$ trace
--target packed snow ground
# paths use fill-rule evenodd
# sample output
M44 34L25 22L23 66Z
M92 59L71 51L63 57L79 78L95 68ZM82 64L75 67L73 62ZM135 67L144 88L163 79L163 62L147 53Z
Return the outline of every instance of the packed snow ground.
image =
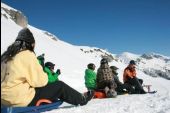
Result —
M51 111L45 113L170 113L170 81L162 78L154 78L146 75L137 69L138 77L143 79L145 84L152 84L151 90L157 90L156 94L131 95L122 95L115 98L103 99L94 99L90 101L87 105L83 106L76 107L66 103L62 104L59 109L55 109ZM39 55L45 52L45 57L46 61L53 61L56 65L56 69L59 68L61 69L61 74L58 78L71 86L78 91L82 93L86 91L84 83L84 72L88 63L94 63L98 69L100 61L100 54L86 54L81 51L80 48L89 49L92 47L82 47L72 45L60 40L55 41L48 36L43 33L45 32L34 27L29 25L29 27L33 33L36 41L36 47L35 52ZM1 55L5 51L10 44L14 41L21 27L15 24L11 19L7 19L3 16L1 16ZM118 61L114 61L108 64L110 65L114 65L120 68L118 71L120 80L122 80L123 69L128 65ZM10 7L6 6L6 5L1 3L1 5L9 9ZM5 13L1 8L1 13L5 14ZM135 59L133 58L128 58L129 59ZM6 14L8 17L10 15ZM124 58L125 61L127 58Z
M170 87L170 82L167 80L160 78L153 78L148 76L148 75L143 74L139 77L144 79L144 84L152 84L151 90L157 90L157 93L153 94L146 94L136 95L138 94L132 95L120 95L115 98L103 99L94 99L90 101L87 105L83 106L76 107L68 104L67 103L63 103L63 105L58 109L50 111L47 112L50 113L170 113L170 90L169 85Z

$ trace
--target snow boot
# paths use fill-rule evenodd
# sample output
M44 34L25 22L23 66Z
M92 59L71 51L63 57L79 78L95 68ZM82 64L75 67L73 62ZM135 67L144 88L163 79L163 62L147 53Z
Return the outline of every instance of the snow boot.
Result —
M89 90L88 92L83 94L83 96L82 101L80 105L83 106L81 105L86 105L88 102L89 101L93 98L94 94L94 91L93 90Z
M106 96L109 98L115 98L117 96L117 92L115 90L111 89L107 92Z

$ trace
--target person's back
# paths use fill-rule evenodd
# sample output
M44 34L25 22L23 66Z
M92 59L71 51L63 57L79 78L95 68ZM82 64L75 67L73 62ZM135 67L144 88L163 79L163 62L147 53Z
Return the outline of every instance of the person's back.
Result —
M97 81L98 83L104 81L109 81L113 80L113 76L112 71L109 66L110 65L104 64L102 65L101 65L97 71Z
M97 89L104 89L107 96L108 94L111 95L107 97L113 97L111 96L115 97L117 95L115 89L117 87L115 82L113 76L112 70L110 68L106 59L102 59L101 62L101 64L98 70L97 71L97 79L96 77L97 81L96 79L97 83ZM110 92L114 93L113 95L108 93L110 93Z
M95 65L93 63L89 63L91 64L88 64L87 69L85 71L85 78L84 76L85 80L85 85L88 90L95 90L96 88L96 73L94 72L95 68Z
M43 72L42 68L39 64L34 53L29 51L30 50L26 50L19 53L11 60L4 64L5 63L1 63L1 99L2 103L6 105L19 106L26 106L34 96L35 92L35 90L33 87L41 87L46 85L48 81L47 80L47 75ZM30 87L31 84L32 87ZM38 78L35 77L37 76ZM35 81L37 82L32 82Z

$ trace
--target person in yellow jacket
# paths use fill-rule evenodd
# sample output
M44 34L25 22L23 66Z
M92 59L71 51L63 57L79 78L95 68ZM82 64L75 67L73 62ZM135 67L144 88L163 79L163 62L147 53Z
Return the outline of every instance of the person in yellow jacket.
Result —
M54 83L48 84L48 77L46 73L44 72L42 67L39 63L37 59L34 51L35 41L34 37L32 33L28 28L24 28L19 32L17 37L14 43L8 47L8 48L1 56L1 104L5 106L20 106L18 107L27 106L34 106L39 99L48 99L52 101L59 99L68 103L75 105L85 105L91 99L93 95L92 92L89 92L85 95L78 92L63 82L62 81L58 81Z

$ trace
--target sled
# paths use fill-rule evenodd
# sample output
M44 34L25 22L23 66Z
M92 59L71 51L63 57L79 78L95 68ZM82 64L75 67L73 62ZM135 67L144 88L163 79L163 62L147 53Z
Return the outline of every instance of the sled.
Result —
M1 105L1 113L38 113L48 111L55 109L56 109L64 102L60 101L57 101L52 103L52 102L46 99L42 99L38 101L36 105L38 106L23 107L6 107ZM41 105L42 104L44 105Z
M156 91L151 91L146 93L153 94L157 93L157 91Z
M148 90L149 93L151 90L151 86L153 85L143 85L144 88L145 86Z
M153 85L143 85L143 87L146 87L148 91L147 92L147 93L152 94L156 93L158 91L151 91L151 86Z
M95 91L94 94L94 98L93 96L94 99L98 98L99 99L106 98L106 94L104 92L100 91Z

